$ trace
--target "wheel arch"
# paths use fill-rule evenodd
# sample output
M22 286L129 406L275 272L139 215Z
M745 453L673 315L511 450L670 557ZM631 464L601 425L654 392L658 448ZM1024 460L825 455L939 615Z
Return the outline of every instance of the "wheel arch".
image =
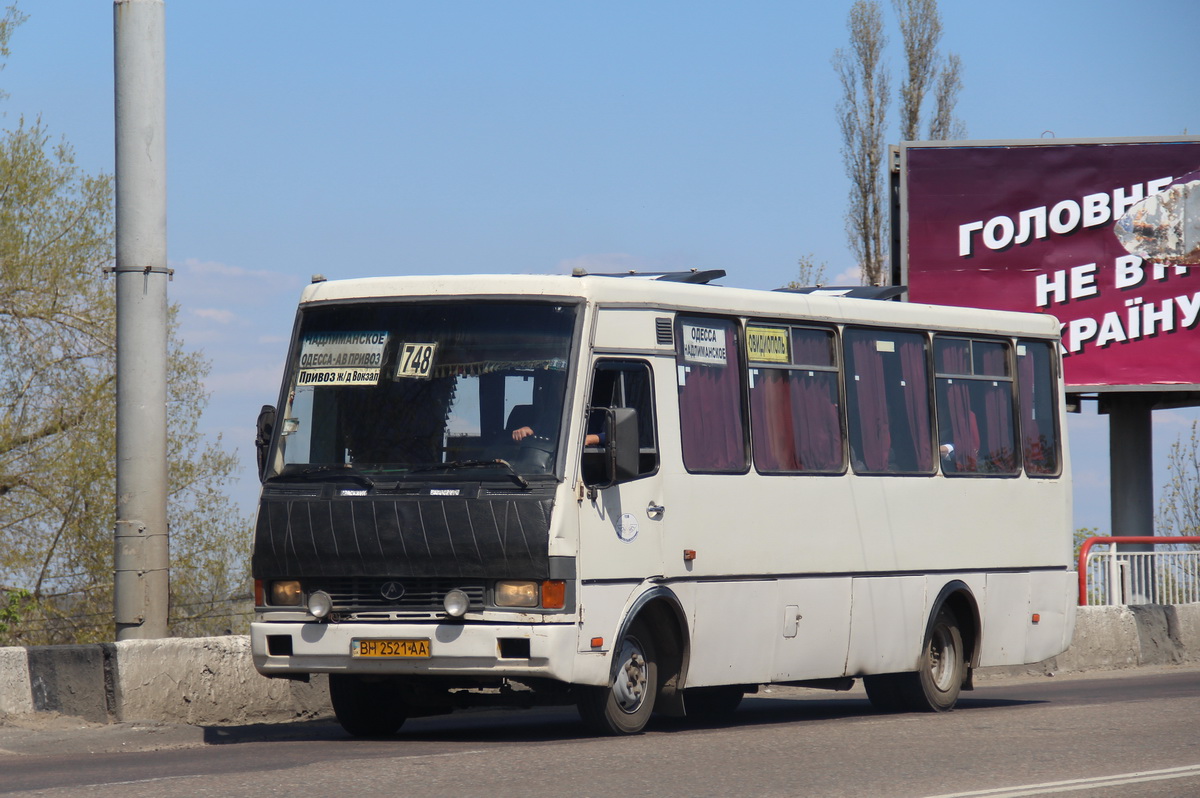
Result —
M686 617L681 601L669 588L659 585L643 592L632 602L625 614L616 639L622 640L633 624L640 622L648 626L653 636L658 658L658 700L655 711L670 715L683 715L683 692L690 653L690 639ZM609 683L616 677L617 660L614 656L610 665Z
M967 656L967 665L971 670L978 666L982 640L982 630L981 617L977 600L969 586L962 581L957 579L944 584L932 605L927 620L924 639L927 638L940 610L945 607L951 610L958 621L959 629Z

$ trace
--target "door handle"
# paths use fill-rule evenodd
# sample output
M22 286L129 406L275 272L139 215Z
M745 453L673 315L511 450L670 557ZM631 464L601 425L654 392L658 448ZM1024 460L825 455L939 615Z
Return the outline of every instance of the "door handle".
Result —
M665 507L652 501L651 501L646 508L647 516L653 520L659 520L665 514Z

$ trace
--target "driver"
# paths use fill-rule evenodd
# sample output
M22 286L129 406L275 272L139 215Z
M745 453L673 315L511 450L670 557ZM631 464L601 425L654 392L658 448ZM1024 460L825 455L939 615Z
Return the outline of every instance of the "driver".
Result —
M523 426L512 431L512 436L513 442L518 442L527 437L536 435L534 431L530 426ZM603 445L602 434L588 433L585 438L585 445L592 446L599 445Z

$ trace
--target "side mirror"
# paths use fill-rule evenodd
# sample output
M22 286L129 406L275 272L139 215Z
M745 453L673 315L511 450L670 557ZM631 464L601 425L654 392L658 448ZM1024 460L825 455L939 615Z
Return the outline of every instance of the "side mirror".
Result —
M271 405L263 405L258 416L256 438L255 443L260 481L265 473L266 462L276 420L276 408Z
M607 442L606 451L606 474L610 485L630 480L638 475L640 457L637 412L631 408L609 408L606 413L605 426Z

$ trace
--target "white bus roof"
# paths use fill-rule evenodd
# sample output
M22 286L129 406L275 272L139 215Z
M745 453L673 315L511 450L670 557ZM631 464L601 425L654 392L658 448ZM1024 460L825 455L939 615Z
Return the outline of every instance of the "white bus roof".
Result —
M604 306L639 307L686 312L818 321L881 324L915 328L969 330L1058 338L1059 320L1048 314L1033 314L968 308L731 287L628 276L590 275L513 275L479 274L379 277L315 282L304 289L300 305L309 303L404 298L576 298Z

